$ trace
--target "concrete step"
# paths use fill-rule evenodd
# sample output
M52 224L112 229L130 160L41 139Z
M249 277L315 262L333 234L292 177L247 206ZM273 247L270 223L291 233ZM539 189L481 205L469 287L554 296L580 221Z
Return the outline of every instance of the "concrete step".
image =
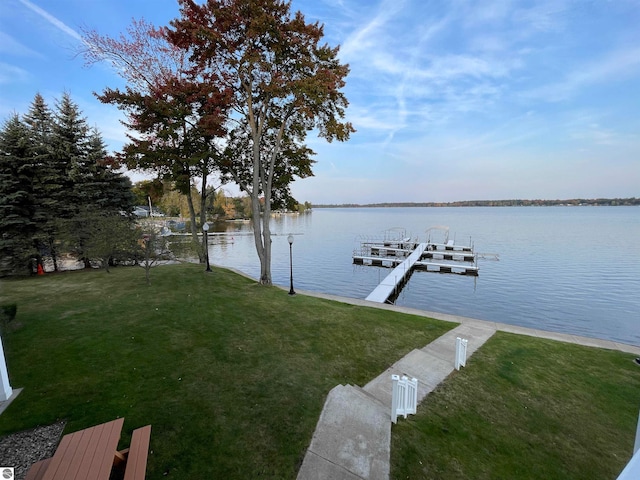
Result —
M297 477L298 480L318 480L322 479L349 480L359 479L388 480L390 472L389 463L391 426L389 410L375 398L359 387L350 385L338 385L329 392L306 456Z

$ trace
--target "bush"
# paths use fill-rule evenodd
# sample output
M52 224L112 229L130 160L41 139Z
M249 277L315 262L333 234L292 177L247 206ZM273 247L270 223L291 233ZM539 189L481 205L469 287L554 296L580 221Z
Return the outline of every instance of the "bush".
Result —
M7 330L9 323L15 319L17 312L17 304L15 303L0 305L0 334L4 334Z

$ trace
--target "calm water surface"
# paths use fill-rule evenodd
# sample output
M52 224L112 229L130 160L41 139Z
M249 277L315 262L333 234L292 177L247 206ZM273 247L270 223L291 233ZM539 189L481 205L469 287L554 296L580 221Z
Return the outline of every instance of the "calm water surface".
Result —
M382 236L389 228L402 227L413 238L426 242L426 229L435 226L448 226L457 244L473 244L477 253L499 253L499 261L479 259L480 275L475 277L416 271L396 301L398 305L559 332L570 333L640 345L640 207L471 207L467 208L394 208L316 209L307 215L283 215L272 220L273 242L273 283L289 286L289 246L286 235L294 233L293 256L294 288L364 299L391 270L386 268L352 265L352 255L362 238ZM227 233L210 239L210 256L212 263L235 268L255 278L259 277L259 265L249 222L220 225Z

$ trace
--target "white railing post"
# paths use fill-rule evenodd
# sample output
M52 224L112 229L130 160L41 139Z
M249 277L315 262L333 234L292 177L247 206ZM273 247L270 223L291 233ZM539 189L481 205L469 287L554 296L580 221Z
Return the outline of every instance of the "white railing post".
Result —
M391 419L393 423L397 423L398 408L399 384L399 375L391 375L392 383L392 396L391 415Z
M416 378L412 378L410 381L406 376L405 378L407 383L406 401L406 405L405 412L406 410L405 419L407 414L415 414L417 410L417 384L418 382Z
M637 453L640 448L640 412L639 415L636 432L634 447L634 455Z
M9 399L12 395L13 391L9 383L8 372L7 370L5 357L3 349L1 337L0 338L0 401L5 401Z
M635 480L640 478L640 454L637 453L640 448L640 413L637 425L635 441L634 445L633 454L631 458L623 470L617 478L617 480Z
M397 415L403 415L406 419L406 376L402 376L398 382L398 392L397 411Z
M467 349L468 341L467 339L462 339L458 336L456 339L455 368L459 371L461 366L466 366Z
M416 378L412 378L411 381L407 376L391 375L392 383L391 419L393 423L397 423L397 418L400 414L405 418L410 414L415 414L417 409L417 390L418 382Z

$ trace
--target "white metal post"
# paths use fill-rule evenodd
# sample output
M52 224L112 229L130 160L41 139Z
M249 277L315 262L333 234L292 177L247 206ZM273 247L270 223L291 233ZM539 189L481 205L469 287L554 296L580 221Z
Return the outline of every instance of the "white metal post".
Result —
M417 391L418 381L415 377L410 380L407 377L406 409L405 407L406 414L415 414L417 410Z
M460 366L466 366L466 361L468 340L457 337L456 340L455 366L456 370L460 370Z
M397 423L398 399L398 393L399 385L398 387L399 380L399 376L395 374L391 376L392 382L392 392L391 419L393 423Z
M13 391L9 383L8 373L6 363L5 357L3 349L1 337L0 338L0 401L5 401L9 399L12 395Z
M634 446L634 455L637 453L640 448L640 412L639 414L639 418L638 420L636 434Z
M407 376L391 375L392 383L391 419L393 423L397 423L397 418L400 414L405 418L410 414L415 414L417 410L417 398L418 380L415 378L409 379Z

